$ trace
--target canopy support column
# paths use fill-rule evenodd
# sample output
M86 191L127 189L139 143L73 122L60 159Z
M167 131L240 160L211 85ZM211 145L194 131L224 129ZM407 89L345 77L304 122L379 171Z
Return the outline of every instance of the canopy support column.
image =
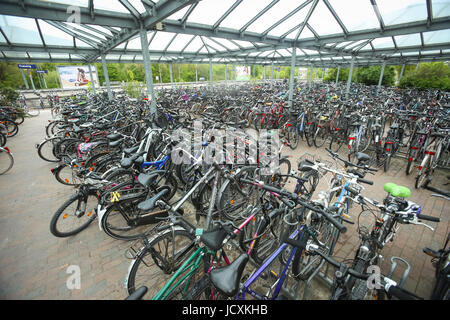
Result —
M95 96L96 92L96 91L94 78L92 72L91 64L89 62L88 67L90 76L90 80L92 85L92 89Z
M209 62L209 73L210 87L211 91L213 88L213 79L212 64L212 60L210 57Z
M338 66L336 80L335 85L339 84L338 83L340 70L340 66Z
M173 74L173 64L171 63L169 64L170 78L171 88L174 89Z
M289 95L288 106L290 111L292 111L293 107L293 99L294 83L295 73L296 53L296 48L294 47L292 51L291 64L290 74L289 91Z
M101 57L104 74L106 84L107 88L108 98L110 101L113 99L112 93L110 85L109 76L106 63L105 56L106 55L102 54Z
M399 78L399 85L401 81L404 73L405 65L406 64L403 64L401 70Z
M151 114L156 113L156 103L153 84L153 80L151 63L148 48L149 44L148 46L147 31L141 27L140 33L141 45L143 56L145 73L147 89L147 96L151 96L151 103L150 110Z
M350 69L347 82L346 91L346 99L348 99L348 96L350 89L351 80L353 72L355 57L352 57Z
M227 64L225 64L225 85L227 85L227 70L228 68Z
M25 85L26 89L30 89L29 88L28 82L25 75L23 71L23 69L20 69Z
M270 89L274 88L273 87L273 74L274 70L273 65L273 61L271 64L271 76Z
M29 75L33 90L37 90L35 88L34 82L32 78L32 72L33 71L29 70Z
M380 89L382 82L385 69L386 63L384 60L382 67L380 75L378 84L377 89L377 94L379 89Z

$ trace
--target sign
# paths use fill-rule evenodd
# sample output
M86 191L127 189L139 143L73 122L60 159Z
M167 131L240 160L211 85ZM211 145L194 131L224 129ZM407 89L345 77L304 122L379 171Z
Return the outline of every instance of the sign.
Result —
M40 73L45 74L49 72L46 70L37 70L37 73Z
M37 68L35 64L18 64L18 68L21 69L35 69Z
M236 69L236 80L239 81L250 81L250 76L251 68L248 66L237 66Z
M68 88L87 87L91 81L91 77L89 71L89 66L56 66L60 80L61 85L64 89ZM92 73L92 77L94 80L96 86L100 85L99 84L97 73L95 66L91 66Z

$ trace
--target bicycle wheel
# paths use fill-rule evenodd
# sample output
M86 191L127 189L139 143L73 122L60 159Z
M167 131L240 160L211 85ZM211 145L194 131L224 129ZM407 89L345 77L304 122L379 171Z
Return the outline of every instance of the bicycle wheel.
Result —
M255 167L243 167L239 172L236 177L236 183L231 182L230 180L226 180L219 189L217 202L218 204L218 208L223 216L227 219L233 221L242 217L240 214L242 210L248 202L249 197L250 198L253 188L250 184L240 183L238 180L242 178L251 179L254 177ZM247 195L243 195L243 193Z
M168 229L154 236L148 240L149 244L137 253L130 266L126 281L126 285L128 294L134 293L136 289L143 285L147 286L151 292L145 296L150 299L160 290L173 274L195 250L194 239L196 237L180 227L174 227L174 229Z
M38 149L38 153L39 157L44 160L50 162L58 162L60 159L56 156L55 151L56 153L56 145L61 141L61 137L56 137L49 139L39 144Z
M329 134L327 129L322 127L323 128L318 127L314 135L314 145L318 148L322 147L325 143L327 139Z
M391 154L388 154L386 157L385 161L384 162L384 172L387 172L389 170L390 166L391 158L392 158Z
M287 128L287 138L289 145L289 147L293 150L295 150L297 147L298 146L299 138L298 128L293 126L291 126Z
M0 147L4 147L6 145L7 139L5 135L1 132L0 133Z
M54 171L53 172L55 175L56 180L62 184L72 186L78 186L81 184L82 178L77 175L77 168L73 167L69 165L61 165Z
M14 162L14 159L10 152L7 149L3 148L0 147L0 175L2 175L9 171L13 166Z
M344 131L336 131L332 136L330 143L330 148L332 151L337 153L344 144L345 140L345 138L343 132Z
M89 195L85 198L81 193L76 193L69 198L55 213L50 222L50 232L57 237L68 237L76 234L87 228L92 221L96 219L97 215L96 211L98 203L98 198L94 195Z
M328 254L333 241L334 230L331 224L323 218L319 217L315 212L309 210L305 213L305 217L312 222L310 222L309 230L313 232L317 238L325 246L319 250L324 253ZM292 272L295 277L300 280L306 281L319 266L322 260L319 255L309 256L303 254L303 250L297 249L292 264ZM305 236L309 237L309 233L308 236L301 232L301 237Z
M311 124L306 124L304 128L304 133L307 144L310 147L312 147L314 142L313 141L313 132L314 126Z
M3 134L9 138L14 136L18 133L19 129L17 124L13 121L11 120L5 119L0 121L0 124L3 124L3 126L0 126L0 130L1 129Z

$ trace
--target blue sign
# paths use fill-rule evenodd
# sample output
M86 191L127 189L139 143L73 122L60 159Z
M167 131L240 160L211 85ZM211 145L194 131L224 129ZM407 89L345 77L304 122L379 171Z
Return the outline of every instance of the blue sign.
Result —
M18 64L18 68L23 69L35 69L37 68L35 64Z
M37 70L37 73L48 73L48 71L46 70Z

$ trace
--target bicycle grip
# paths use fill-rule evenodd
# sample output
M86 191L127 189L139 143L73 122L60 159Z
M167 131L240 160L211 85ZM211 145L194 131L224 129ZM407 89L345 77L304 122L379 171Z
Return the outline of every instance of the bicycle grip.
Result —
M358 178L357 180L358 182L367 184L372 185L374 184L373 181L367 180L362 178Z
M418 214L417 217L419 220L424 220L436 222L440 222L440 219L438 218L426 215Z
M343 224L338 221L332 216L325 212L321 211L320 213L325 216L326 219L337 228L340 232L344 233L348 230L347 229Z
M347 187L346 185L345 190L354 195L356 196L360 193L358 191L348 186Z
M397 286L392 286L390 287L389 288L388 293L396 297L401 300L419 300L420 298L413 294Z

